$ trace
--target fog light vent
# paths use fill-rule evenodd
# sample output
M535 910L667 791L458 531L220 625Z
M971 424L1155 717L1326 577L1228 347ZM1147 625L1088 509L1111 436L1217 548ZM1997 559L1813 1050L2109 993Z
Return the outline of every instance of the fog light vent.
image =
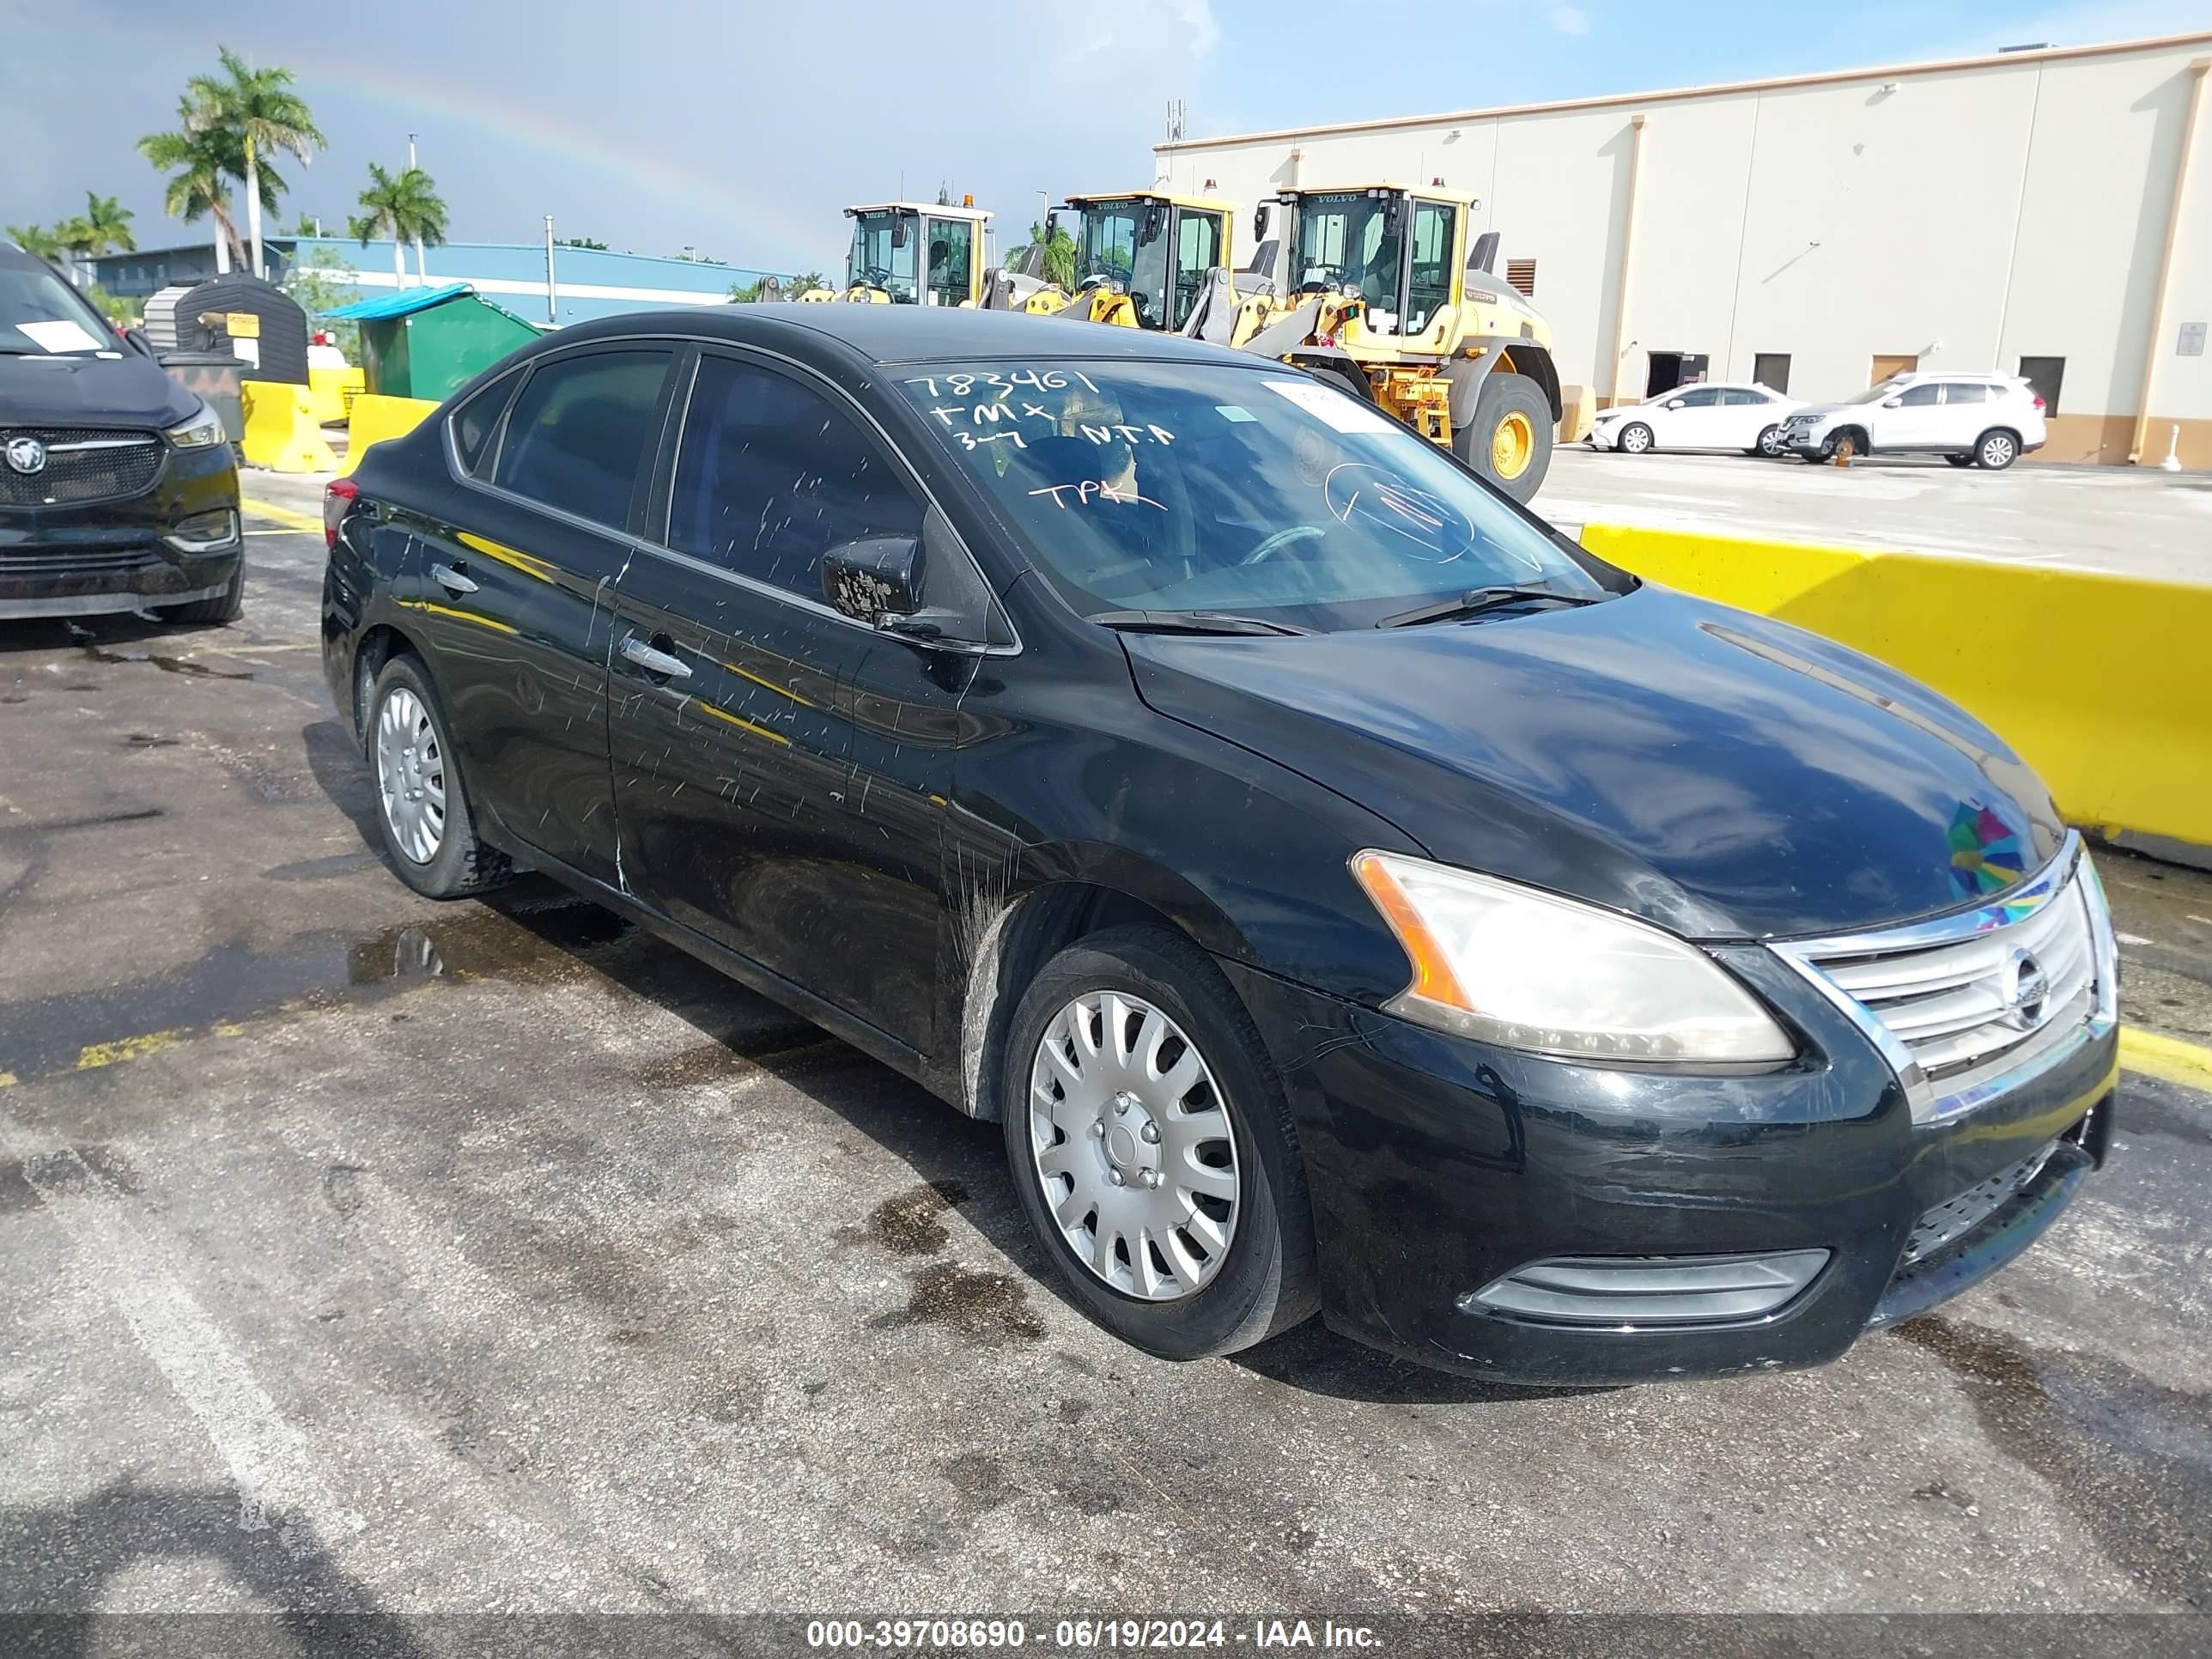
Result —
M1531 1263L1460 1299L1464 1311L1486 1311L1546 1323L1645 1328L1734 1322L1771 1316L1793 1299L1815 1279L1832 1253L1825 1249L1759 1255L1686 1257L1559 1257Z

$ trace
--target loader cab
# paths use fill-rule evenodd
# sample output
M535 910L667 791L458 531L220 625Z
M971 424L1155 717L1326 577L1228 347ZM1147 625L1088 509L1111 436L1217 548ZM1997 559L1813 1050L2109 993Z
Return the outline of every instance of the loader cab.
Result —
M974 208L971 197L961 204L893 203L847 208L854 222L847 268L847 289L882 294L892 303L956 307L975 302L981 296L989 212Z
M1183 328L1204 288L1207 273L1215 268L1234 268L1231 249L1236 214L1231 203L1139 191L1129 195L1073 197L1065 205L1079 216L1077 283L1103 281L1129 296L1143 328L1173 331Z
M1430 329L1441 311L1461 303L1470 226L1477 198L1437 188L1424 191L1387 185L1279 194L1272 228L1291 249L1282 276L1288 295L1354 295L1366 303L1365 329L1372 334L1418 337Z

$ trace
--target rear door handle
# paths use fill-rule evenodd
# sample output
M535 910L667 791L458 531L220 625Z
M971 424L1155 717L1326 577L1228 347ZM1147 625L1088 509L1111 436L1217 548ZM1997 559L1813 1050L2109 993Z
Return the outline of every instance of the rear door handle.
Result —
M657 649L633 633L624 637L620 647L621 654L628 660L651 673L675 678L688 678L692 672L690 666L678 657Z
M458 594L473 593L478 590L478 584L454 567L442 562L432 565L431 574L434 580L452 592Z

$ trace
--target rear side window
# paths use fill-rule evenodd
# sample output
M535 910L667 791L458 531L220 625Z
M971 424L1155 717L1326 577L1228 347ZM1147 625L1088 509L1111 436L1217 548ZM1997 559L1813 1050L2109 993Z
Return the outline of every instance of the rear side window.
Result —
M1771 400L1760 392L1747 389L1731 388L1723 391L1721 400L1725 406L1762 405Z
M821 394L782 375L712 354L701 359L678 452L671 498L669 546L750 578L818 600L821 556L830 547L868 536L920 533L926 507L857 420Z
M485 386L463 404L452 417L452 428L461 467L472 475L478 474L480 463L485 459L490 438L521 377L511 374Z
M571 357L538 366L516 398L496 462L495 483L526 498L611 527L625 526L637 477L657 434L654 417L671 355L666 349L620 349Z
M1954 383L1946 386L1945 403L1950 404L1988 402L1991 396L1990 388L1984 383Z

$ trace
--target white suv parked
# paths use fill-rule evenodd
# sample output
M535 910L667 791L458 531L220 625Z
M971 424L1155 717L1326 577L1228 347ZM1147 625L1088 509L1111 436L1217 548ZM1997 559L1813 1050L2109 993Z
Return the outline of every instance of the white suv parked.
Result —
M1855 454L1940 453L1953 465L2002 470L2023 453L2042 448L2046 438L2044 403L2026 380L1997 374L1914 373L1895 376L1841 404L1808 405L1792 415L1783 429L1783 447L1809 459L1828 459L1848 436Z

